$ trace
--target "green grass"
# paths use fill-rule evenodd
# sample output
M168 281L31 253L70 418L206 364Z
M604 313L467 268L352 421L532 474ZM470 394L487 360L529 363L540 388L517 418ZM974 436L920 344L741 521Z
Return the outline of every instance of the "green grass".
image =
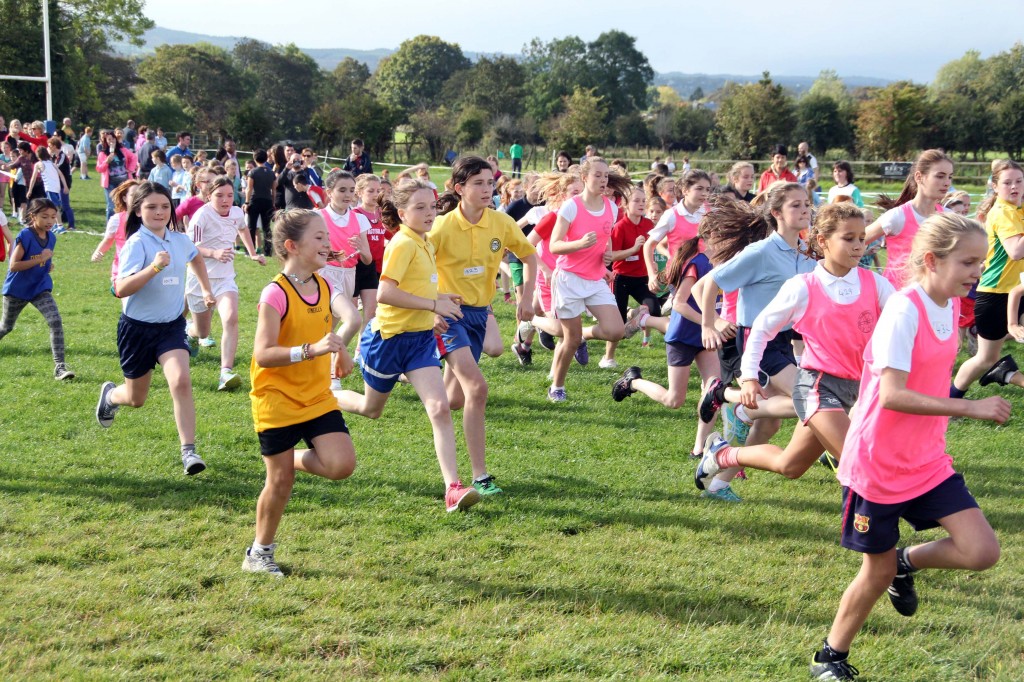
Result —
M692 485L693 398L677 413L636 396L618 405L609 396L612 374L593 365L570 371L570 402L555 407L544 400L549 354L538 349L534 366L522 369L511 354L482 362L491 387L488 423L488 464L507 494L486 500L466 514L446 515L428 422L411 388L399 387L380 421L349 418L359 464L353 478L335 483L300 475L279 533L278 558L290 576L279 582L239 572L243 549L252 541L255 503L264 476L246 394L217 394L217 354L206 349L193 364L200 451L211 468L193 480L182 476L166 383L158 373L148 405L122 411L109 431L97 427L93 414L99 384L119 377L114 334L119 305L108 293L108 265L87 262L98 237L78 233L58 240L55 294L63 314L74 383L54 383L45 325L33 309L26 309L14 331L0 343L0 601L0 677L7 679L201 678L364 679L802 679L860 557L839 547L839 487L819 466L795 482L757 471L736 487L745 503L730 507L701 500ZM949 446L1004 545L1001 564L982 574L931 572L918 578L922 609L912 620L899 617L883 598L856 644L852 659L868 680L1018 680L1024 678L1024 515L1021 511L1020 428L1018 416L1005 427L965 421L951 425ZM249 362L257 293L275 269L238 261L242 300L240 368ZM103 205L96 181L76 182L73 199L83 228L100 231ZM640 348L638 338L622 344L620 364L638 363L652 379L665 381L664 350ZM500 325L510 335L513 309L496 302ZM1018 412L1023 406L1018 392L1007 391ZM464 477L469 475L464 447L459 443ZM933 531L912 535L916 541L940 536Z

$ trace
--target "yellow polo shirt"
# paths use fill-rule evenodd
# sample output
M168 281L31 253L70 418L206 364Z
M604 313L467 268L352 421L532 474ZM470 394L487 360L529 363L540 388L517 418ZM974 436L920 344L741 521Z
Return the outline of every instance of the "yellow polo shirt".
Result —
M986 229L988 237L988 251L985 268L977 290L984 293L998 293L1007 294L1022 281L1021 276L1024 271L1024 261L1015 261L1011 259L1002 244L1002 239L1024 234L1024 210L1006 201L998 198L986 216Z
M506 248L522 260L534 254L535 250L516 223L509 215L487 208L478 224L474 224L465 219L460 207L436 219L428 236L435 249L438 277L438 291L461 295L464 305L482 307L490 304L495 292L495 280Z
M394 281L400 290L418 296L436 300L438 288L433 246L421 236L403 224L395 235L386 246L383 257L381 277ZM372 322L372 329L381 333L382 338L386 339L404 332L424 331L433 328L435 314L430 310L421 310L402 308L379 302L376 316Z

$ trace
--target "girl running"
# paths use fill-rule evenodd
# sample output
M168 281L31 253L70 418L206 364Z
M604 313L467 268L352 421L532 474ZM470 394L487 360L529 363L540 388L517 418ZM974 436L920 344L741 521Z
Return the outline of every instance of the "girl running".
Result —
M910 285L892 296L882 313L865 354L859 401L848 432L838 473L843 489L842 546L863 554L861 570L845 592L828 636L809 664L814 679L851 680L860 673L848 661L849 648L878 599L888 591L890 600L900 615L913 616L918 604L914 573L926 568L986 570L999 559L999 541L946 451L945 434L950 415L1005 423L1010 415L1010 403L997 395L977 401L947 398L948 381L957 355L956 302L980 277L986 254L985 230L976 222L950 213L928 218L917 231L909 257ZM917 530L942 526L949 536L932 542L899 548L899 518L903 517Z
M724 201L704 217L702 230L718 265L698 283L695 297L702 312L702 340L705 348L717 350L729 342L734 343L737 359L742 356L744 346L757 315L770 303L787 279L814 270L815 262L802 251L799 234L810 227L811 202L805 189L797 183L781 182L772 185L760 198L757 206L732 200ZM765 443L780 427L779 419L794 417L791 395L797 372L792 343L792 333L787 326L767 345L761 359L759 371L768 377L767 400L760 402L756 411L746 411L750 420L757 419L748 436L747 444ZM715 377L707 381L699 409L700 420L711 424L719 407L725 402L741 402L741 393L732 388L727 391L724 379ZM730 341L716 326L716 301L721 290L735 293L736 337ZM739 501L720 477L705 491L706 495L729 501ZM741 384L760 377L740 375Z
M406 179L396 184L392 201L382 200L381 205L383 222L395 233L385 250L379 294L379 312L364 330L360 345L365 386L364 395L348 390L335 392L342 410L374 419L379 418L394 386L403 373L416 390L425 408L433 430L436 453L445 483L445 505L448 512L467 509L481 499L476 488L464 486L459 479L454 428L440 366L438 348L433 331L434 313L456 321L462 317L457 295L437 294L437 275L432 246L424 237L430 230L436 214L434 190L423 180Z
M746 341L742 359L742 383L742 405L755 410L759 400L768 397L756 379L766 345L784 328L790 327L802 334L806 345L793 387L793 405L800 420L786 449L769 444L730 448L717 432L705 441L704 454L695 476L699 489L721 469L738 466L772 471L789 478L799 478L826 449L839 459L850 422L848 415L858 396L864 352L883 307L893 291L892 285L879 275L857 266L864 250L865 221L861 210L850 202L826 205L817 216L810 234L811 246L821 259L811 273L799 275L786 281L770 304L758 315Z
M51 230L58 220L58 205L47 199L36 199L30 203L26 212L26 221L30 226L21 230L13 241L8 271L3 284L3 309L0 321L0 340L12 331L20 314L27 305L31 304L42 314L49 328L51 350L55 365L54 378L60 381L73 379L76 375L65 365L65 347L62 321L56 302L52 296L53 282L50 273L53 267L53 253L56 243L56 237ZM6 219L2 219L4 235L0 239L11 239L6 227Z
M918 156L899 196L895 201L881 196L876 204L886 211L867 230L867 244L873 242L884 235L887 260L883 276L890 281L898 291L910 279L905 270L913 239L920 224L928 217L942 210L938 204L945 196L952 182L953 166L952 160L943 152L938 150L926 150Z
M210 290L213 294L222 326L221 349L221 367L218 385L219 392L233 390L241 385L242 379L233 370L238 341L238 287L235 280L234 257L234 245L237 238L241 239L250 259L262 265L266 263L265 257L257 253L249 235L242 209L234 204L233 180L229 177L221 175L216 177L205 189L210 201L196 212L187 227L187 233L204 259ZM213 308L205 302L205 293L194 269L186 279L186 298L193 322L186 329L190 351L197 355L201 339L208 341L203 345L210 346Z
M388 231L382 221L377 199L381 192L381 183L378 177L364 172L356 178L356 194L359 204L354 210L367 219L370 226L366 234L371 259L370 263L363 263L361 259L356 263L355 290L362 305L361 329L376 315L378 289Z
M36 183L42 184L47 199L60 208L63 204L61 196L69 192L65 178L52 160L49 149L45 146L40 146L36 152L39 161L34 165L32 176L28 186L28 193L31 197ZM60 215L58 211L58 222L54 227L54 234L59 234L65 230L59 222Z
M109 428L121 406L141 407L148 397L154 366L161 364L171 393L185 475L195 475L207 467L195 450L195 413L189 367L189 348L186 340L184 315L186 270L190 267L200 284L205 304L212 307L216 301L210 287L203 258L191 240L179 231L171 205L170 191L149 181L139 184L134 193L126 226L127 240L121 254L120 270L115 285L115 295L122 300L123 311L118 324L117 343L125 383L118 386L109 381L102 384L95 417L102 428Z
M475 488L484 496L501 493L487 469L485 459L485 415L488 387L477 363L481 354L488 321L488 306L495 293L494 283L504 250L509 249L524 262L524 296L517 304L517 318L527 321L533 317L532 302L536 268L534 250L512 218L491 208L494 180L490 165L480 157L468 156L457 159L452 170L452 190L441 195L438 206L443 215L436 220L429 234L429 240L435 249L439 292L456 295L460 298L463 317L458 319L435 315L435 330L440 333L445 355L445 385L451 409L464 409L463 426L466 445L471 459Z
M554 352L552 385L548 390L548 399L553 402L563 402L567 399L565 381L572 358L565 349L574 349L589 339L617 341L623 337L624 325L618 313L614 296L605 282L605 258L609 251L612 226L617 222L617 206L604 195L609 186L624 194L632 185L627 177L610 173L606 162L600 156L587 157L580 170L584 185L583 192L561 206L550 238L550 252L556 256L556 269L552 283L553 303L563 332L563 342ZM581 316L584 310L589 310L598 324L582 328Z
M355 452L345 421L329 388L330 353L346 353L340 338L333 333L329 311L330 285L319 274L331 253L330 236L319 212L293 209L278 213L272 229L274 252L283 263L281 272L262 290L258 307L258 320L251 365L251 396L253 420L266 470L266 479L257 504L255 538L242 563L242 571L284 576L275 559L277 529L292 491L296 470L337 481L351 476L356 464ZM295 449L300 440L305 442L307 449Z
M992 383L1024 387L1024 375L1019 372L1015 361L1010 354L998 359L1004 344L1010 337L1008 331L1010 323L1019 325L1024 315L1024 306L1008 313L1008 298L1013 288L1024 281L1024 216L1020 209L1024 188L1024 173L1021 166L1006 158L993 167L993 181L995 188L994 203L986 212L985 226L988 238L988 250L985 270L978 285L974 311L978 337L978 349L976 354L959 368L950 390L950 397L962 398L972 383L979 378L982 386Z

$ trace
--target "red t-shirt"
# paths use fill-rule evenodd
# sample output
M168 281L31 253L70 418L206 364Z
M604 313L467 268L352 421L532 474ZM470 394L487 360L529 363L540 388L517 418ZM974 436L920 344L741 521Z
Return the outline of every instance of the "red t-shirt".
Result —
M773 170L770 168L763 172L760 178L758 189L759 192L763 192L773 183L777 181L792 182L798 182L797 178L789 168L784 169L780 175L776 175Z
M381 220L379 213L368 211L360 207L352 209L366 217L370 224L370 229L366 234L373 265L374 265L379 275L382 270L382 264L385 247L388 241L388 233L387 229Z
M551 211L542 218L533 228L533 232L539 235L542 239L537 248L538 257L550 268L554 270L556 266L556 257L549 251L549 244L553 229L557 221L557 211Z
M655 224L649 219L643 216L638 223L634 224L624 213L613 227L611 235L611 251L621 251L631 249L635 244L637 237L642 236L646 237ZM612 270L618 275L647 278L648 275L642 249L636 253L623 260L613 261Z

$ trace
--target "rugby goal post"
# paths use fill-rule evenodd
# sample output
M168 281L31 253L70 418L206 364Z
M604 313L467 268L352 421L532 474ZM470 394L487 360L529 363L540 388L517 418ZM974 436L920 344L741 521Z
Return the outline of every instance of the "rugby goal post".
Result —
M45 84L46 113L47 120L54 120L53 113L51 83L50 38L48 8L48 0L41 0L42 12L43 41L44 55L44 76L32 76L0 74L0 80L15 80L41 82Z

